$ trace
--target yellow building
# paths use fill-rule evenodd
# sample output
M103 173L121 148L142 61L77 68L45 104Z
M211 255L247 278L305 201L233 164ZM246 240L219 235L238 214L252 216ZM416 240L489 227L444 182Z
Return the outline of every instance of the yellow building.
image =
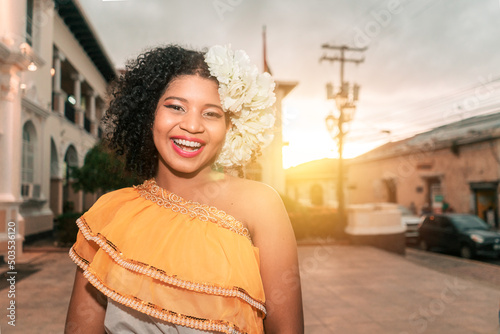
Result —
M285 179L285 172L283 168L283 161L282 150L283 146L282 129L282 107L283 99L297 86L298 82L287 82L277 80L275 90L276 98L276 102L274 106L276 113L276 119L274 129L274 138L270 145L264 149L263 148L262 154L255 162L248 164L245 168L245 176L250 179L263 182L271 186L281 194L285 194L286 190Z
M302 205L308 207L320 207L337 208L338 204L336 190L337 190L338 168L338 159L323 158L324 159L307 162L286 170L286 195Z

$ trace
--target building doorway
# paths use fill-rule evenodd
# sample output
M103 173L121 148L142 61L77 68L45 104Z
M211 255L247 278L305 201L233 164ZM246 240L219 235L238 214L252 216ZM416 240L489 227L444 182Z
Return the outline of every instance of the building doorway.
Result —
M397 190L396 179L392 178L387 178L389 179L383 179L383 182L385 186L387 193L387 202L392 203L397 203Z
M323 193L323 189L320 184L315 184L311 186L310 191L311 204L314 206L323 206L324 202Z
M427 197L428 209L433 213L442 213L443 209L444 197L442 189L441 181L440 177L430 177L426 179Z
M491 225L497 228L499 227L498 214L498 195L497 191L498 183L496 182L484 182L480 183L471 183L471 189L473 193L474 205L474 210L475 214L487 222Z

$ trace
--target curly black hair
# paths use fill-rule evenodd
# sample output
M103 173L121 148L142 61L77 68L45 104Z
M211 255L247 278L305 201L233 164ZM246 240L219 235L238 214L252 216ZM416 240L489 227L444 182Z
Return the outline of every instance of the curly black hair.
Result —
M154 144L152 131L157 103L172 80L182 75L197 75L218 82L215 78L211 76L207 65L204 59L204 52L189 50L176 45L153 48L141 54L135 59L127 63L125 73L114 82L111 87L111 99L109 107L103 119L107 128L107 138L109 142L109 146L120 155L124 155L126 168L144 179L149 179L157 174L158 152Z

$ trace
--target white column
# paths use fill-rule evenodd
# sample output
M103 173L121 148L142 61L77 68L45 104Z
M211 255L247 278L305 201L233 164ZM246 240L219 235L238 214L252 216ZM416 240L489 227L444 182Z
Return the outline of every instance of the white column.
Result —
M21 167L22 135L21 112L21 103L19 90L20 80L17 67L12 65L0 65L0 152L2 152L2 156L0 160L0 202L15 202L20 200Z
M85 127L84 126L84 113L81 106L81 83L84 79L82 75L77 73L72 76L72 78L74 81L74 96L76 101L75 106L75 124L76 124L81 128Z
M0 255L7 255L8 246L7 241L9 237L6 226L15 228L16 256L17 257L22 255L22 247L24 236L24 222L19 213L21 201L20 191L21 183L21 168L22 136L21 111L21 99L19 89L20 84L19 67L12 64L3 64L0 57L0 152L1 152L0 165Z
M97 136L98 132L96 114L96 98L98 95L95 91L91 91L89 95L89 100L88 105L90 124L90 132L93 136Z
M19 50L19 45L25 41L25 33L26 25L25 20L19 19L26 16L26 1L0 1L0 127L0 255L7 256L7 241L9 237L7 228L15 224L16 257L22 256L22 242L24 234L24 224L19 212L20 205L22 201L20 194L21 182L22 125L21 93L19 89L21 73L26 70L30 60Z
M62 74L61 69L61 63L64 59L64 55L59 51L55 51L54 56L54 66L55 74L54 72L53 91L56 92L60 92L61 88L61 78Z
M62 91L61 86L61 81L62 73L61 64L65 59L64 54L60 51L56 51L54 55L54 71L55 69L53 84L53 110L59 114L59 115L64 116L65 106L65 102L67 95Z

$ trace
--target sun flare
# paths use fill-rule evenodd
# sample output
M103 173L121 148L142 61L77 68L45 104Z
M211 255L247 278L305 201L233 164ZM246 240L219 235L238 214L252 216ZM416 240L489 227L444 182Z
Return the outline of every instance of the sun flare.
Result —
M322 145L317 147L313 147L306 145L299 145L290 143L288 146L283 147L283 168L287 169L294 166L311 161L326 158L338 158L337 146L330 139L329 145ZM346 143L344 147L343 157L346 159L354 158L367 152L380 145L379 143Z

